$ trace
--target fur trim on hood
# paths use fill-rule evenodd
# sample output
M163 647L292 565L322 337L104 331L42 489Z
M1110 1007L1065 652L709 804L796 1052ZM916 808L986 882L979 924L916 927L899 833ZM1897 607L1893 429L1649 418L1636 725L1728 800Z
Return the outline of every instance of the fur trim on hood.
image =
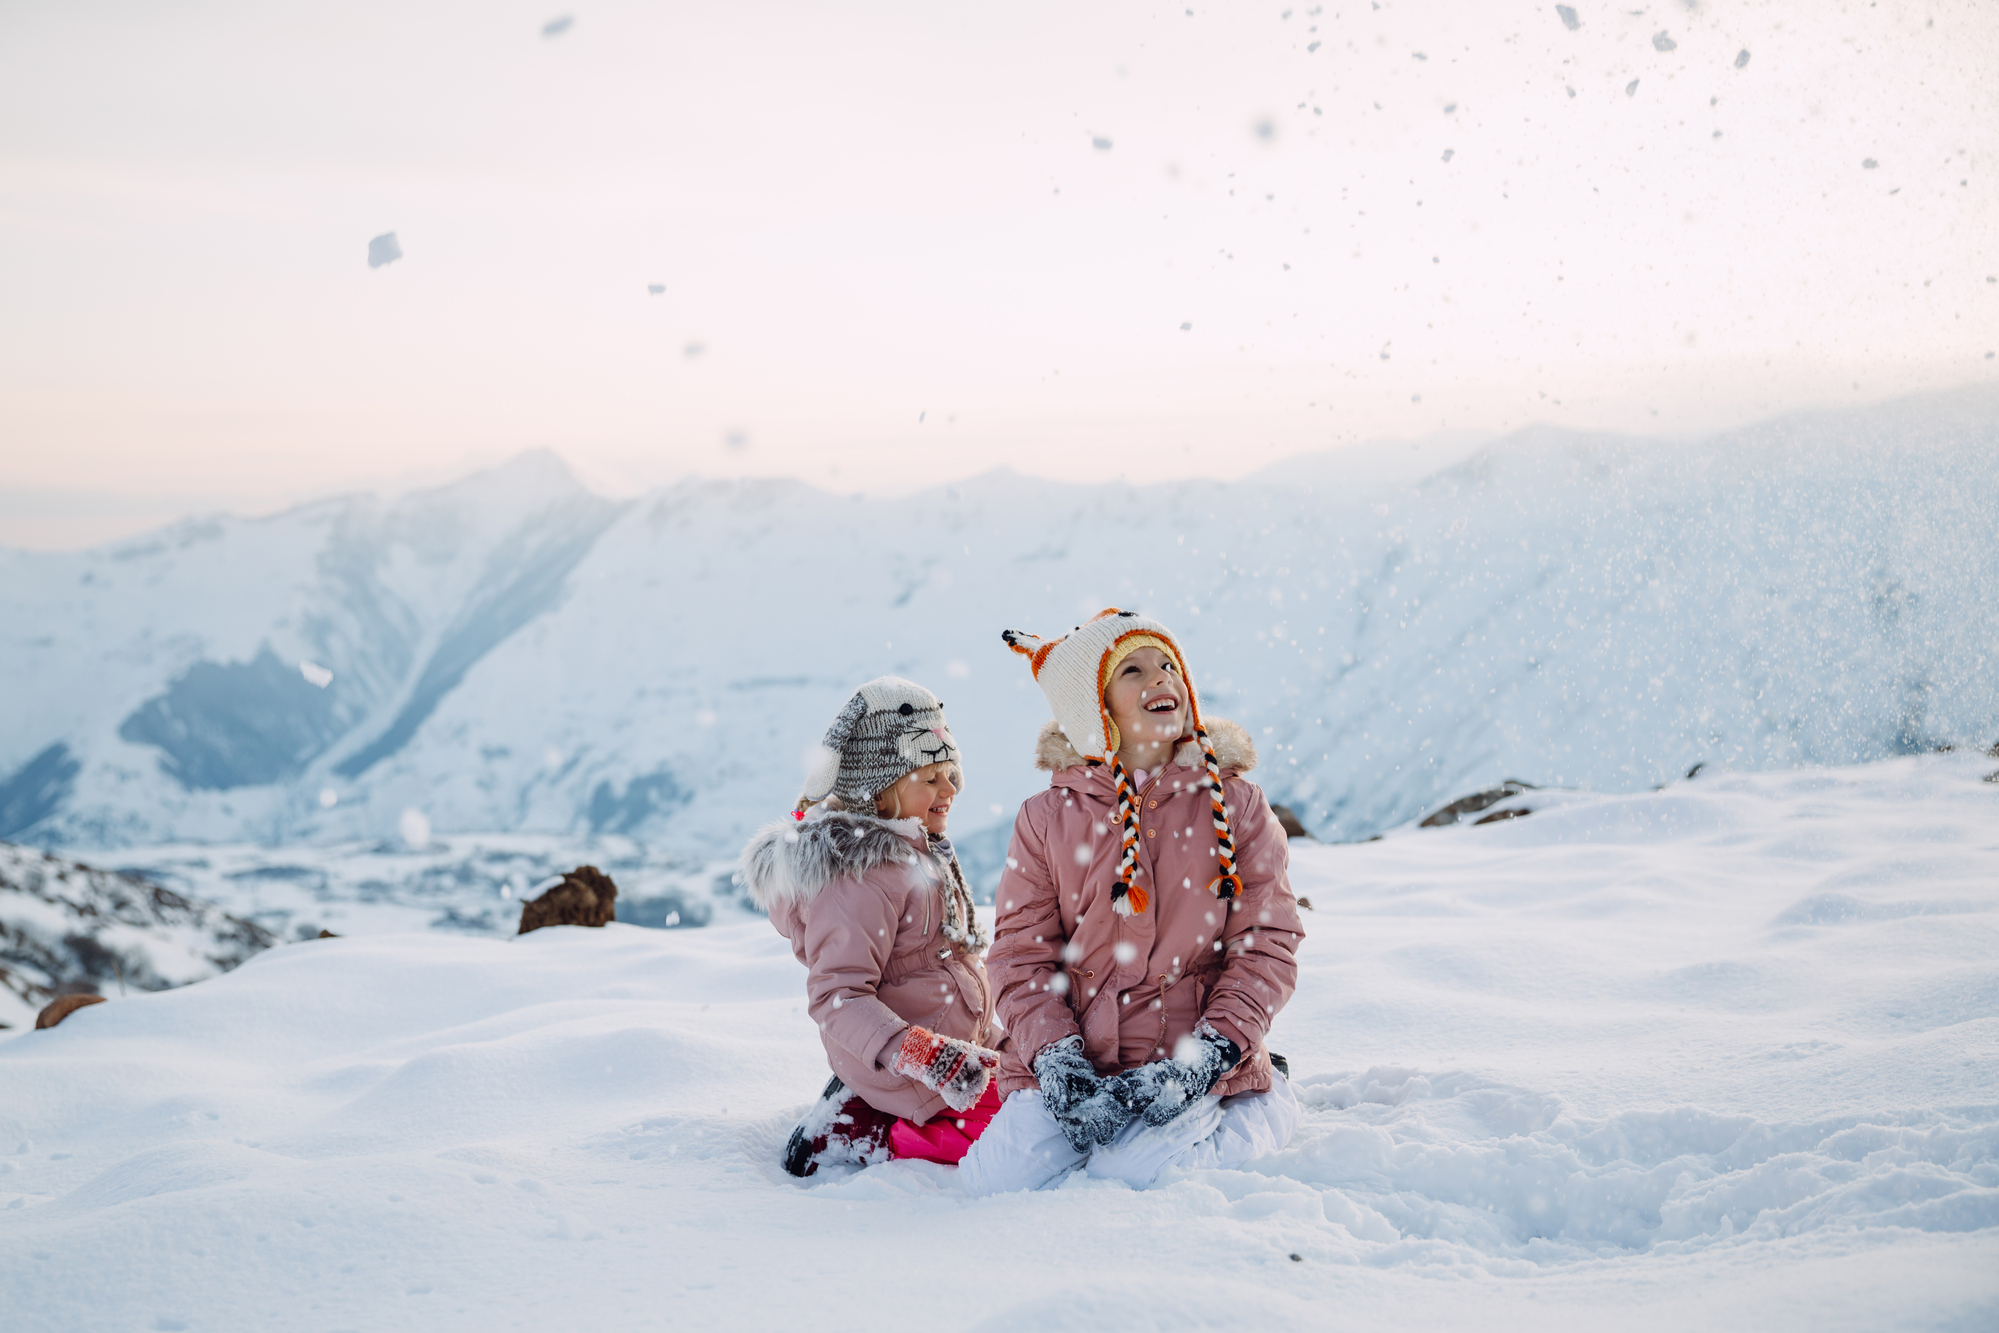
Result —
M781 901L808 902L835 879L860 876L888 863L916 864L920 854L910 838L921 835L921 824L915 819L891 821L859 813L822 809L801 820L788 818L765 826L754 835L740 855L739 872L753 902L765 912Z
M1222 770L1243 774L1255 769L1258 759L1253 741L1244 729L1226 718L1212 718L1205 725L1213 745L1218 765ZM1041 729L1035 749L1036 768L1053 773L1088 762L1070 743L1058 722L1050 721ZM1205 762L1197 741L1189 737L1175 751L1174 763L1200 770Z

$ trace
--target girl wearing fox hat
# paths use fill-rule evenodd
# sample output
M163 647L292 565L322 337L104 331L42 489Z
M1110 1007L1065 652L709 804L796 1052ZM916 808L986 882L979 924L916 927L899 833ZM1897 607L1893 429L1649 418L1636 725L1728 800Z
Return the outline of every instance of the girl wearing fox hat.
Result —
M741 854L741 875L750 893L807 968L808 1008L819 1030L834 1077L791 1137L785 1168L802 1177L832 1163L866 1165L900 1156L955 1163L999 1108L990 1074L999 1061L991 995L981 957L987 941L945 829L952 800L964 784L959 755L936 696L909 681L885 676L860 687L829 727L793 816L759 830Z
M1299 1123L1300 1108L1264 1044L1265 1033L1296 985L1295 949L1304 932L1288 882L1286 837L1259 788L1239 776L1255 767L1255 749L1243 729L1223 719L1204 719L1186 660L1172 634L1157 621L1113 608L1052 642L1009 629L1003 637L1029 663L1055 714L1036 746L1038 766L1052 773L1050 788L1021 805L997 897L997 924L989 961L1009 1042L996 1073L1002 1108L961 1163L960 1181L975 1195L1044 1186L1077 1167L1142 1188L1167 1167L1234 1166L1284 1146Z

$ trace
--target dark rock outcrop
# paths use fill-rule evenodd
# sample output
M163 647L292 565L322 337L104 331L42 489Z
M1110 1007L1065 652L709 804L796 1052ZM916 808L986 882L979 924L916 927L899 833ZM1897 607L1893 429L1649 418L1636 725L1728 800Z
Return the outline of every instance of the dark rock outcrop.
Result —
M616 919L615 904L617 889L610 877L593 866L585 865L568 872L558 883L538 897L523 904L518 934L524 934L544 926L569 925L600 927Z
M1419 823L1419 827L1428 828L1449 826L1465 821L1467 816L1481 812L1507 798L1538 789L1535 785L1508 778L1499 786L1459 798L1425 816ZM1525 810L1500 813L1474 822L1485 823L1526 814Z
M1288 838L1303 838L1315 841L1314 835L1303 824L1292 809L1282 804L1273 804L1270 809L1283 828Z
M137 990L161 990L226 972L277 941L273 935L256 923L229 915L213 904L181 895L137 875L110 872L25 847L0 842L0 988L25 1007L38 1010L59 997L98 994L111 985Z

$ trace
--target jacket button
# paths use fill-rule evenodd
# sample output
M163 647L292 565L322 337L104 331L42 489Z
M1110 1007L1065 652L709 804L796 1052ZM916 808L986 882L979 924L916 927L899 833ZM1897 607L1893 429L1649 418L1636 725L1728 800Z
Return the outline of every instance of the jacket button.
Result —
M1157 809L1158 803L1156 800L1152 800L1149 804L1149 808Z
M1156 836L1156 828L1146 830L1148 838Z

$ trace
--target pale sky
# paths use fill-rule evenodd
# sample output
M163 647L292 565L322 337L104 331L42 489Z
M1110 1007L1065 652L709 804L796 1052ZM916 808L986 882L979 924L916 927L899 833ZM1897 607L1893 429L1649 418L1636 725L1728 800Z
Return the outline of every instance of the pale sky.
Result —
M686 475L793 475L840 489L903 490L1003 466L1063 478L1236 476L1292 453L1443 431L1497 433L1534 421L1680 435L1772 414L1999 378L1999 9L1991 1L1575 4L1576 29L1544 3L769 3L196 3L0 0L0 544L70 547L217 507L255 513L333 491L441 480L533 447L552 447L602 490L625 494ZM370 270L369 238L394 231L405 257Z

